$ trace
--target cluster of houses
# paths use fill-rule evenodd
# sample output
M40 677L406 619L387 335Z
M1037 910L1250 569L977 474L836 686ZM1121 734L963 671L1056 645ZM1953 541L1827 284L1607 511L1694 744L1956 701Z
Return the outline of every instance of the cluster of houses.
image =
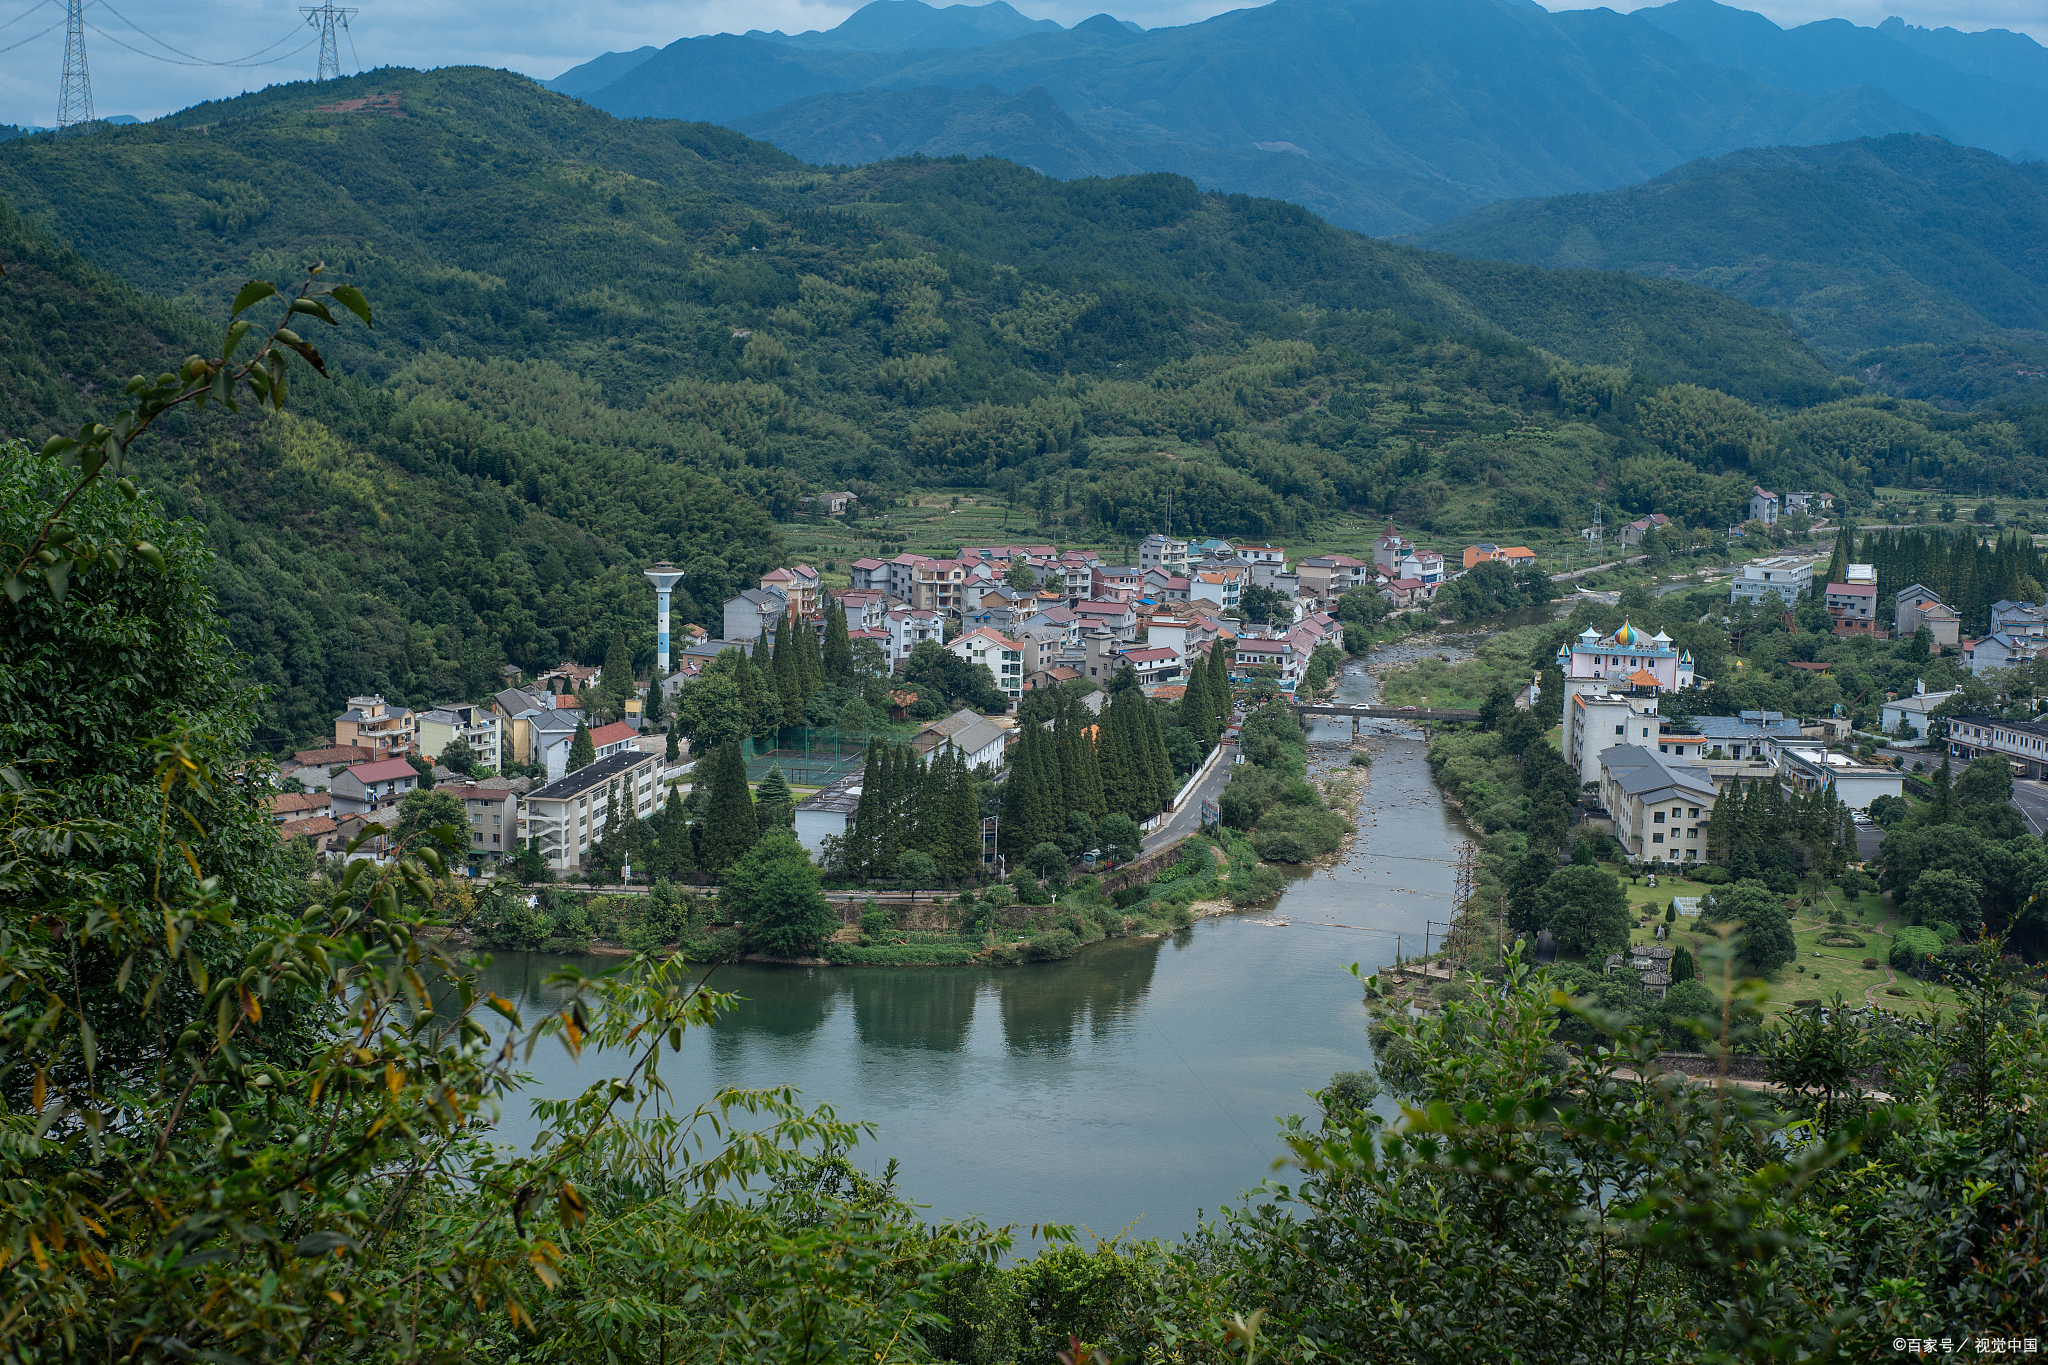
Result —
M1273 667L1281 690L1293 691L1316 645L1338 631L1331 611L1344 593L1361 588L1377 591L1399 610L1426 604L1446 578L1443 555L1419 549L1390 526L1374 543L1371 561L1333 553L1291 561L1284 546L1151 535L1138 545L1136 564L1112 564L1094 552L1039 544L967 546L946 558L911 553L852 561L846 588L825 588L819 570L805 563L776 569L723 604L718 637L688 628L672 673L660 683L671 696L689 683L726 648L751 649L789 614L822 630L823 607L834 601L844 610L850 639L872 641L891 668L901 672L920 643L935 641L970 662L986 665L1014 711L1026 692L1083 676L1103 681L1127 664L1147 687L1170 686L1221 639L1236 649L1237 672ZM1276 594L1283 607L1270 623L1253 627L1238 619L1246 591L1256 587ZM1487 547L1488 555L1516 562L1534 558L1526 549Z
M1594 819L1610 830L1629 858L1676 863L1703 861L1707 826L1716 800L1734 784L1773 780L1795 795L1827 787L1849 808L1862 811L1879 795L1900 796L1904 777L1891 766L1865 763L1827 748L1841 722L1802 725L1774 711L1748 711L1734 717L1662 718L1658 712L1660 695L1695 682L1691 654L1662 632L1650 635L1626 623L1610 636L1589 628L1560 648L1556 661L1564 677L1561 744L1585 791L1596 794Z

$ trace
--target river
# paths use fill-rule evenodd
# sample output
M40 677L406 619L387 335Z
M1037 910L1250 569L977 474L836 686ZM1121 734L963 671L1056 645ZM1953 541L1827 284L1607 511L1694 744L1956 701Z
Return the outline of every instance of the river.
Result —
M1281 1152L1275 1116L1313 1110L1307 1094L1337 1071L1371 1066L1359 989L1344 967L1375 968L1419 947L1428 921L1449 918L1456 846L1465 836L1433 786L1419 736L1378 739L1354 846L1340 864L1292 880L1277 907L1205 919L1167 939L1100 943L1063 962L1003 970L723 967L712 984L745 997L737 1012L662 1060L664 1078L692 1103L721 1086L795 1086L806 1099L879 1128L853 1157L870 1170L898 1158L902 1193L941 1217L976 1215L995 1223L1075 1223L1107 1238L1130 1226L1138 1236L1175 1236L1268 1175ZM561 960L538 954L501 954L485 973L485 983L532 1015L558 1004L540 983ZM530 1061L536 1094L559 1098L610 1072L612 1058L590 1053L577 1065L548 1043ZM1339 700L1369 701L1377 684L1355 663L1339 682ZM520 1109L508 1109L500 1135L523 1146L538 1128ZM1348 739L1349 721L1314 723L1311 738ZM1289 918L1284 929L1256 921Z

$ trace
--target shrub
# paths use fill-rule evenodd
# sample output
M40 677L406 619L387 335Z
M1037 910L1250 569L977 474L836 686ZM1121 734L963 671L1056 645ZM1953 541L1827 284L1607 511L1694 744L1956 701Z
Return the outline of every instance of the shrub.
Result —
M1733 880L1731 872L1727 868L1713 865L1698 867L1692 874L1691 880L1704 885L1718 886L1727 884Z
M1871 957L1867 957L1862 960L1862 966L1868 970L1876 970L1880 965L1878 959Z
M1073 955L1082 946L1080 941L1070 930L1054 929L1030 939L1025 946L1028 961L1048 961L1064 959Z
M1275 870L1261 865L1232 870L1228 880L1226 895L1231 904L1240 907L1269 899L1279 893L1283 884L1283 877Z
M1930 929L1912 926L1898 929L1895 933L1889 955L1890 965L1896 969L1911 972L1942 946L1939 936Z

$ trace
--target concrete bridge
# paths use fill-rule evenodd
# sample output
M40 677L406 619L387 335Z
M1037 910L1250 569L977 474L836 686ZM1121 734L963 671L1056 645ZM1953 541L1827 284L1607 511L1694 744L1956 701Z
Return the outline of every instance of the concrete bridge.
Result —
M1297 715L1331 718L1370 719L1403 721L1420 725L1430 723L1477 722L1481 714L1476 710L1423 707L1395 707L1380 705L1295 702Z

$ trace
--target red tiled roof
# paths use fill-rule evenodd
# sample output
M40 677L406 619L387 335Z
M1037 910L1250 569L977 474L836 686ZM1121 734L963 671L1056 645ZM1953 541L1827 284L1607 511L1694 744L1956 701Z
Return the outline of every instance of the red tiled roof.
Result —
M331 818L323 816L316 816L283 824L277 827L278 836L282 842L288 842L292 839L301 836L319 836L333 833L337 828L336 822Z
M634 738L639 733L625 722L621 721L603 726L591 732L591 740L594 746L600 748Z
M334 804L334 795L329 792L280 792L270 799L270 808L273 814L282 815L295 811L329 810Z

